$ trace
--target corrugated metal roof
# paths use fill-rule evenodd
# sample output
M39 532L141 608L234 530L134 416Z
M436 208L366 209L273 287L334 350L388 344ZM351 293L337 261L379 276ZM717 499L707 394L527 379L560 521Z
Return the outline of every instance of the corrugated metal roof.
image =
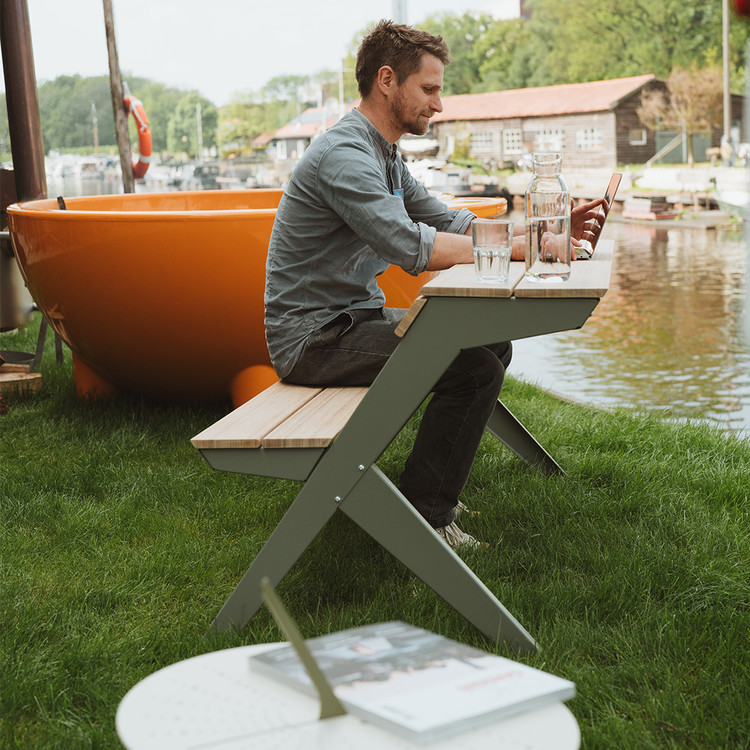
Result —
M442 97L443 112L433 115L432 122L498 119L528 117L538 117L611 110L622 100L656 78L653 74L601 81L530 88L475 94Z

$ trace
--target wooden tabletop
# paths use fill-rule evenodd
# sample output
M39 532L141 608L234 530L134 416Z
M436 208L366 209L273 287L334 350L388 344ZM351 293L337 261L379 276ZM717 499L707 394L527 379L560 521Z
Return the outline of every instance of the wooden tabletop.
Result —
M552 297L557 298L575 297L584 298L602 298L608 289L614 250L614 241L599 241L594 257L590 260L576 260L571 265L571 274L569 280L563 281L531 280L525 277L525 266L523 262L512 262L510 266L509 281L501 283L479 282L475 280L473 264L463 264L454 266L441 272L421 289L420 294L425 297L437 297L442 296L459 297L534 298Z

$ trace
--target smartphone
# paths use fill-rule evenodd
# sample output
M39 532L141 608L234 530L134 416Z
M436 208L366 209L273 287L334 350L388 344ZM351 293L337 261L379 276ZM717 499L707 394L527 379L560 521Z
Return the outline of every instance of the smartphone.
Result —
M600 214L603 213L599 220L602 229L617 192L622 177L622 173L613 173L611 177L604 195L606 206L600 206ZM579 258L587 259L592 256L601 234L601 230L598 235L594 236L593 233L586 233L589 235L583 237L583 246L575 250Z

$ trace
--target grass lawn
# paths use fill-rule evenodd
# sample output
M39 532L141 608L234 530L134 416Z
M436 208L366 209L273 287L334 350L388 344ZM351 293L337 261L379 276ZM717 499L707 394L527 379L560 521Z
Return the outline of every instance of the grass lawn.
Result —
M536 388L508 379L503 399L567 471L564 477L549 479L524 464L486 435L462 500L482 513L461 525L491 547L463 555L469 565L543 647L522 661L575 681L579 695L568 704L580 724L584 748L747 748L750 744L750 446L703 426L670 424L650 415L603 411L558 401ZM60 367L48 335L41 395L10 399L0 425L0 748L119 748L113 720L119 701L136 682L165 665L211 650L282 639L269 614L262 610L241 633L204 638L207 627L296 494L295 482L212 472L188 440L229 410L229 404L196 407L154 404L135 397L89 403L75 399L68 349ZM380 620L400 619L506 656L340 513L335 516L277 589L307 637ZM407 456L415 425L412 420L381 460L381 469L396 479ZM0 349L34 350L38 320L24 331L0 334Z

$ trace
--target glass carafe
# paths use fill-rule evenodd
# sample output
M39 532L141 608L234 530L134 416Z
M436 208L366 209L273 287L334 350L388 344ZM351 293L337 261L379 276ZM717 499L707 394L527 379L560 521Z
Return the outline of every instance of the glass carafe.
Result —
M564 281L569 278L571 269L571 215L570 192L561 174L562 153L533 153L534 173L526 192L525 201L526 245L526 277L533 281Z

